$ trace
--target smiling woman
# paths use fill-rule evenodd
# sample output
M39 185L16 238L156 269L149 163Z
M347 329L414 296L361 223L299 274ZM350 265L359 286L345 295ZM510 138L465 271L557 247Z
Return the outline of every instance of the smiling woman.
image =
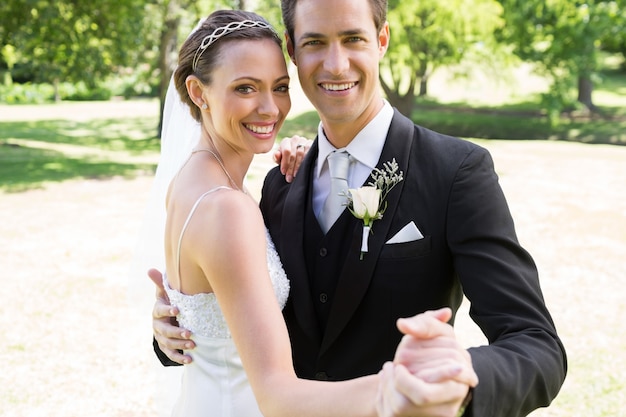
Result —
M269 152L290 108L289 77L279 37L264 19L252 13L240 11L217 11L204 20L182 45L173 81L190 118L164 119L168 134L163 136L163 150L182 142L190 145L168 188L165 204L167 212L165 224L165 273L161 281L168 298L178 310L177 321L193 333L193 346L183 346L185 357L164 344L159 347L185 360L181 395L173 410L175 416L254 416L269 415L328 416L373 415L376 386L371 376L334 384L297 379L293 368L288 334L281 311L288 297L289 283L256 203L244 187L243 181L254 155ZM169 155L163 152L161 163L168 163ZM180 133L188 127L191 138ZM164 340L157 330L157 341Z

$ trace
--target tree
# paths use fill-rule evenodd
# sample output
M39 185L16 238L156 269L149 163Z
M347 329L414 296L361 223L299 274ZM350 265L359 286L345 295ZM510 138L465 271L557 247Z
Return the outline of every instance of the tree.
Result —
M616 31L620 33L624 33L624 4L620 5L617 1L597 0L553 0L548 2L541 0L500 0L503 6L506 25L500 33L501 39L514 45L516 54L522 59L536 63L540 72L554 80L549 93L544 96L544 104L553 122L557 120L561 111L571 106L574 101L570 96L570 91L575 84L578 92L577 100L592 112L599 111L592 100L593 86L593 78L599 67L599 49L606 34Z
M158 90L160 105L159 122L157 128L157 136L160 137L163 119L165 97L170 80L176 65L178 51L180 46L179 35L181 23L186 16L193 16L197 18L199 11L193 6L196 2L189 0L166 0L155 2L152 7L156 8L156 14L160 19L160 24L157 62L156 66L159 75Z
M256 0L256 6L254 11L262 16L267 19L269 23L273 25L281 36L281 40L283 38L282 35L285 30L284 25L282 21L282 14L281 9L280 0Z
M52 2L40 0L30 0L16 1L5 1L0 10L2 21L8 23L0 33L3 44L13 46L19 53L16 57L16 64L27 63L36 82L49 82L57 87L55 96L59 100L58 85L61 81L76 82L83 81L91 88L121 65L129 65L136 57L134 51L138 49L138 34L143 32L143 20L142 7L144 2L139 0L129 0L125 2L119 2L115 0L101 0L95 8L92 3L63 0Z
M501 8L495 0L452 0L444 2L437 0L409 1L389 0L388 20L390 24L391 38L390 46L381 66L381 83L384 91L391 103L405 114L410 115L414 106L416 95L426 96L429 77L440 67L458 63L472 50L484 49L494 45L493 38L494 31L501 23Z
M60 82L84 82L90 87L94 87L111 75L124 71L145 71L146 82L157 89L161 107L158 131L160 136L163 105L167 87L176 64L178 50L188 34L201 18L218 8L233 8L250 9L255 2L248 0L216 0L201 2L190 0L100 0L97 4L72 0L59 0L52 2L44 0L6 0L0 3L0 41L1 49L0 64L4 64L8 71L5 80L9 83L12 68L22 65L28 68L30 79L35 82L49 82L58 87Z
M622 55L623 59L622 67L625 71L626 69L626 0L622 0L621 2L616 2L617 8L613 10L615 13L611 18L613 19L614 23L609 30L602 34L600 42L600 49L610 53L618 53Z

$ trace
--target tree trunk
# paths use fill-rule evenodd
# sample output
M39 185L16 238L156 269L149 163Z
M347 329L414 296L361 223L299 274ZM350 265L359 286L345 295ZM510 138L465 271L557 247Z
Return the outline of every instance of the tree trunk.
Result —
M426 74L420 78L420 84L419 97L424 97L428 95L428 86L429 76Z
M53 83L54 93L55 103L57 103L61 102L61 99L59 87L60 82L58 77L55 77Z
M8 87L12 86L13 82L11 72L11 70L7 70L4 75L4 85Z
M590 112L595 113L599 110L594 104L592 99L593 87L593 83L589 75L579 75L578 80L578 101L587 107Z
M165 99L166 94L171 77L176 64L172 58L177 51L177 35L181 17L179 11L179 6L177 0L171 0L168 4L165 12L162 32L160 38L159 62L160 76L159 90L160 108L160 114L157 135L160 139L163 120L163 115Z
M412 113L415 106L415 80L412 78L409 88L405 94L401 94L397 89L389 85L380 77L379 77L383 90L390 104L407 117L411 118Z

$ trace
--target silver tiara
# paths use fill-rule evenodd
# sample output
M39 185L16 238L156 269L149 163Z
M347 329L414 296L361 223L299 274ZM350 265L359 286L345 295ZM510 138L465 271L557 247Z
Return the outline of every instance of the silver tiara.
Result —
M256 27L274 30L272 26L262 21L250 20L245 20L238 22L232 22L225 26L216 28L211 34L204 37L194 56L192 63L192 70L195 71L199 60L203 52L212 44L222 37L237 30L245 28L252 28Z

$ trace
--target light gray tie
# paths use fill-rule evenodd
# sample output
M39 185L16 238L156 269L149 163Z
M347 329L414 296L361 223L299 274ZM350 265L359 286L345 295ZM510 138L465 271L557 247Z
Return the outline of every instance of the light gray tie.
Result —
M347 182L350 163L350 154L345 151L332 151L327 158L329 167L331 182L330 192L320 213L319 220L322 229L326 234L331 227L345 209L346 197L339 194L347 191L349 187Z

